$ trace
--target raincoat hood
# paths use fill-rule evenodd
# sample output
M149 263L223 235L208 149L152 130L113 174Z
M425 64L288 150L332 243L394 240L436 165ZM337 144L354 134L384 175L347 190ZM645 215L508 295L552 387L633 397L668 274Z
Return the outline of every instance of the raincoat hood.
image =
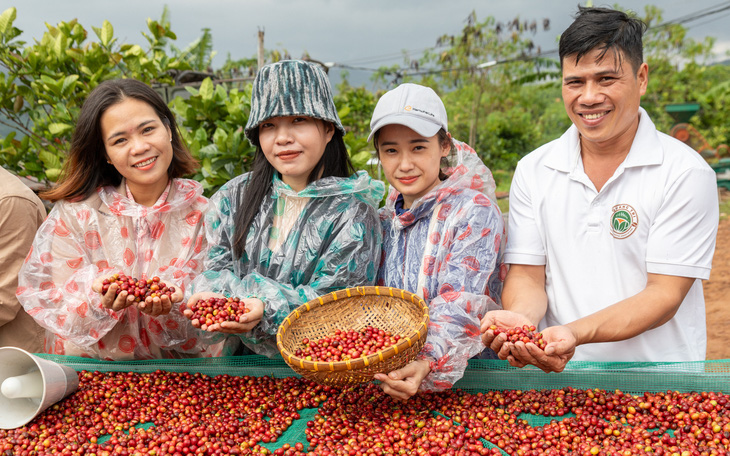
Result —
M129 198L125 195L116 191L114 187L109 186L98 188L99 199L108 207L110 212L115 215L136 218L162 214L181 210L193 204L203 200L197 200L202 196L203 190L202 185L195 181L184 179L175 179L170 181L166 191L171 192L174 197L167 198L163 201L158 201L151 208L140 204ZM121 186L125 188L127 182L123 179Z
M323 178L311 183L300 192L296 192L279 178L277 174L274 175L272 186L272 198L276 198L280 196L290 196L316 198L321 198L340 195L352 195L361 201L374 207L377 207L384 192L384 185L381 181L372 179L366 172L361 170L347 178L331 177Z

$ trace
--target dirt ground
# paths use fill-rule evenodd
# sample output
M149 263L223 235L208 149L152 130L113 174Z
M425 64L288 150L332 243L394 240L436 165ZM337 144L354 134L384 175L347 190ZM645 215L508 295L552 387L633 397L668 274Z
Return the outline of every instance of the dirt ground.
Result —
M707 359L730 359L730 305L730 214L726 214L726 218L720 221L718 232L716 249L712 265L710 279L703 283L706 306L708 340ZM721 201L730 201L730 192L722 190L720 194Z

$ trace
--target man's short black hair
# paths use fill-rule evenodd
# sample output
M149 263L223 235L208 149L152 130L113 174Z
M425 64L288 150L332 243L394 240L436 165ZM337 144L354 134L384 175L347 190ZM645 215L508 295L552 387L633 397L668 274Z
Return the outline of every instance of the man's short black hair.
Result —
M643 50L642 37L647 27L644 22L621 11L606 8L580 7L574 21L562 34L559 43L559 53L561 68L566 57L575 56L577 62L584 56L595 49L602 49L598 59L602 59L609 50L613 51L619 60L619 65L622 54L628 59L636 73L643 62Z

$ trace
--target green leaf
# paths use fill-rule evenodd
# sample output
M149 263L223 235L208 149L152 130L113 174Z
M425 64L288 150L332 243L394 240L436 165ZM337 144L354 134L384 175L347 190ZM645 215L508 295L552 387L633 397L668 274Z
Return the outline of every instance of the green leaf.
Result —
M67 35L63 34L64 33L59 33L56 37L53 44L53 52L59 59L63 57L67 48L68 39Z
M211 79L208 77L205 78L200 87L199 92L203 100L211 100L213 96L214 92L214 86Z
M349 114L351 110L352 109L348 106L344 106L343 108L338 111L338 116L342 119L346 118Z
M130 56L139 56L144 55L144 51L140 46L135 44L128 48L124 53L125 57Z
M228 93L224 86L220 84L215 87L215 97L217 101L221 102L225 102L228 98Z
M47 169L52 168L61 168L61 160L56 154L49 152L45 150L41 150L38 155L41 160Z
M47 179L53 182L57 181L61 173L61 168L47 168L46 171L46 175Z
M209 144L199 150L199 155L202 157L213 157L218 153L218 149L215 144Z
M22 166L22 167L31 172L36 172L41 171L43 170L42 166L38 163L34 161L29 161L31 162L21 162Z
M72 89L75 85L76 81L79 79L79 75L73 74L75 75L70 75L65 78L62 85L62 89L61 90L62 94L68 94L70 88Z
M203 159L202 164L202 169L206 171L208 175L212 174L212 162L210 157L207 157Z
M60 135L72 129L73 127L72 125L64 123L52 123L48 125L49 132L54 135Z
M200 128L196 129L193 137L195 141L200 142L207 142L208 138L208 134L204 128L200 127ZM201 149L201 154L203 151L203 149Z
M0 34L5 34L11 28L14 21L16 19L17 11L15 7L11 7L4 11L0 16Z
M224 149L229 136L225 129L221 128L216 128L216 129L213 135L213 141L217 148L222 150Z
M105 20L102 25L101 31L101 35L99 37L103 46L107 47L110 43L113 36L113 27L111 23L107 20Z

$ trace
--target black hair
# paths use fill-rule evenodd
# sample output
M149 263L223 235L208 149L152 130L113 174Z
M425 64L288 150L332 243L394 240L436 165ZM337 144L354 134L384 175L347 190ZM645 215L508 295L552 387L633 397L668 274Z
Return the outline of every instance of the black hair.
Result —
M643 62L643 52L642 37L647 27L644 22L621 11L605 8L598 8L578 6L579 10L574 21L561 35L559 43L559 55L561 68L566 57L575 56L577 62L585 55L597 48L602 50L597 60L601 61L610 49L616 55L620 66L622 55L629 59L635 74Z
M241 258L245 252L246 240L249 231L265 197L271 191L273 175L276 171L265 156L258 140L258 133L254 130L252 141L256 146L256 153L249 178L241 195L245 195L245 201L239 201L239 208L234 217L233 251L236 258ZM326 145L323 155L310 173L307 180L308 184L325 177L348 177L355 172L345 145L342 133L334 124L322 120L321 122L330 124L334 130L333 138Z

